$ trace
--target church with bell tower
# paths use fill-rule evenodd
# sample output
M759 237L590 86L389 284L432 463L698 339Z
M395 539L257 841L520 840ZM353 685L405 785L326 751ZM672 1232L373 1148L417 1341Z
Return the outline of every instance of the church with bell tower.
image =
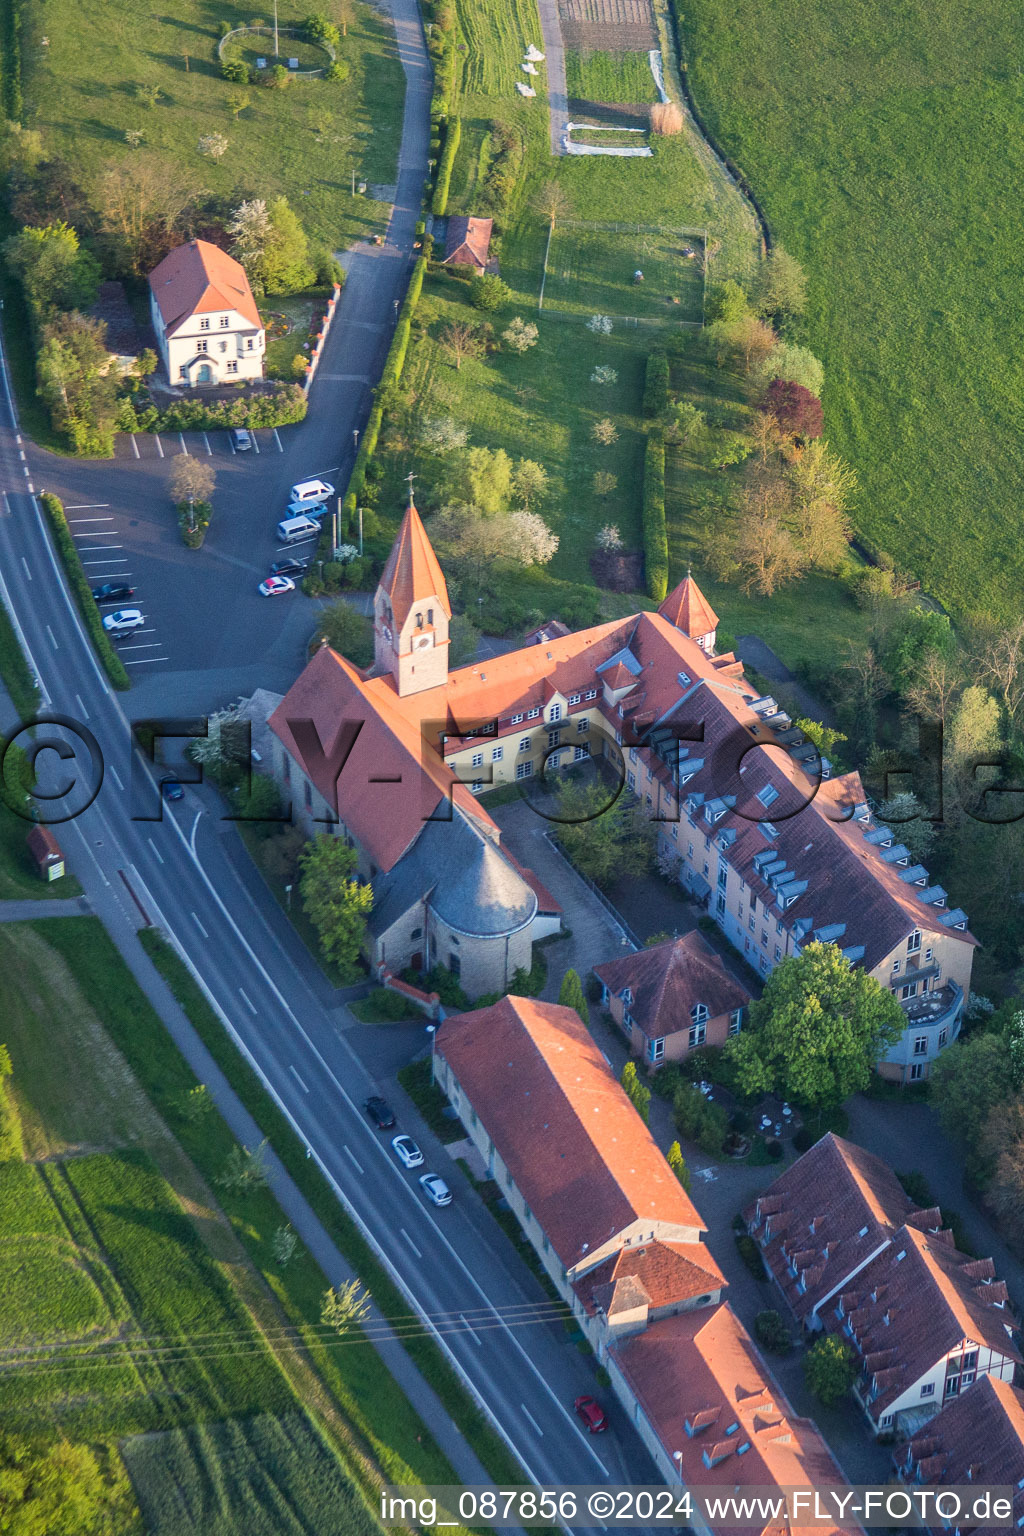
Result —
M446 684L448 673L448 654L451 608L445 578L414 503L411 475L409 497L402 523L374 597L374 676L390 675L401 698Z

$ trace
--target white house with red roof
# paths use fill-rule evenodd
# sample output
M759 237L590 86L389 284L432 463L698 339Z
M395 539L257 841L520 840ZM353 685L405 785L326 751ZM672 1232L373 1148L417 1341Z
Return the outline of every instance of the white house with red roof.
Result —
M160 356L171 385L199 387L263 378L265 354L265 333L245 271L239 262L211 242L196 239L170 252L150 274L151 315Z

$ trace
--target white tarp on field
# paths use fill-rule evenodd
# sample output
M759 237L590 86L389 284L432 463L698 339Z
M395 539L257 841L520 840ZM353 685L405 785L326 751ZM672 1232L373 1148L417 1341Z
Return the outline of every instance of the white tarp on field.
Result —
M649 62L652 75L662 103L667 103L670 99L665 89L662 56L660 50L654 49L649 52Z

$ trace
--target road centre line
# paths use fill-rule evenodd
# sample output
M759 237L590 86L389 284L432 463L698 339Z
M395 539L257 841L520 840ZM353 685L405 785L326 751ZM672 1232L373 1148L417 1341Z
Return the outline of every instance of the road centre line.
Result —
M303 1091L308 1094L310 1090L294 1066L295 1065L290 1065L289 1069L296 1079Z
M421 1251L409 1235L404 1228L400 1228L400 1233L406 1241L418 1259L422 1260L423 1256Z
M89 720L89 714L81 698L80 694L76 692L75 697L82 719Z
M155 856L162 865L165 862L163 857L159 852L152 838L150 837L146 839L149 843Z
M115 768L111 764L110 771L112 776L120 792L124 793L124 786L122 781Z
M194 911L192 911L191 915L202 936L207 939L209 938L209 934Z
M521 1411L532 1426L535 1431L539 1436L543 1437L543 1431L529 1412L525 1405L521 1404Z
M239 994L247 1006L254 1015L257 1016L258 1012L255 1006L242 987L238 987Z
M483 1344L477 1333L468 1322L464 1314L460 1312L458 1315L464 1326L465 1330L471 1335L478 1346L482 1348Z
M21 560L28 580L31 581L33 578L29 567L26 558L22 555Z
M54 649L59 649L58 643L49 624L46 624L46 629Z
M347 1145L343 1144L343 1149L358 1171L361 1175L364 1174L364 1170L362 1166L358 1161L355 1156Z

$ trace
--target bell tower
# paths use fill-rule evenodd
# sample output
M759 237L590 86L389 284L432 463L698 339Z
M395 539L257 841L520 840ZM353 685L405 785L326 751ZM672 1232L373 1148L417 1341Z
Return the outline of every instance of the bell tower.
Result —
M400 697L443 685L447 681L449 633L451 610L445 579L413 500L413 475L409 476L409 501L398 534L376 592L374 602L375 673L391 673Z

